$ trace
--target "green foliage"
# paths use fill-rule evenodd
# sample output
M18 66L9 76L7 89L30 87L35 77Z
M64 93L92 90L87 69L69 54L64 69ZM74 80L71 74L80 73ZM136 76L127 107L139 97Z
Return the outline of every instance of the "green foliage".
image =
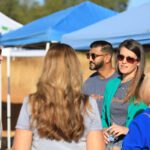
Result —
M45 0L45 1L44 5L40 5L37 1L38 0L22 0L23 2L24 3L20 3L21 0L0 0L0 11L10 17L19 22L23 24L25 24L42 17L58 11L80 3L86 1L84 0L74 0L76 1L70 0ZM126 6L127 0L91 0L91 2L93 2L104 7L111 8L109 9L115 10L120 12L121 11L125 10Z
M0 3L0 11L6 14L12 18L14 19L17 18L18 7L19 5L18 6L18 1L16 0L1 0Z
M127 1L128 0L91 0L91 1L100 5L108 8L119 12L125 10L126 9Z

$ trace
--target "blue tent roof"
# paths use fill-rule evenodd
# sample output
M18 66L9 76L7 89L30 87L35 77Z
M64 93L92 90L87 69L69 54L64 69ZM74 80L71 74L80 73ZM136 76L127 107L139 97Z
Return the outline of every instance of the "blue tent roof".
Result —
M87 1L75 6L66 9L47 16L40 19L34 21L13 32L6 34L1 38L1 40L0 44L4 46L8 46L23 45L37 43L51 41L60 41L61 36L66 33L70 33L71 32L85 27L106 18L113 16L117 14L117 12L115 12L95 4Z
M69 34L64 35L62 38L62 42L70 44L72 46L77 49L88 49L91 42L95 41L96 40L106 40L110 42L116 47L120 44L119 43L126 39L132 38L136 40L137 40L143 44L149 44L150 42L150 3L146 3L145 5L142 5L129 10L112 17L104 20L100 22L94 24L85 28Z

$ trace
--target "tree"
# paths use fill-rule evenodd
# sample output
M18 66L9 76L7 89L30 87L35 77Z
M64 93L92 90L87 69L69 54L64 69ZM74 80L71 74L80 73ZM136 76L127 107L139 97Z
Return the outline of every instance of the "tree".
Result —
M112 0L92 0L92 2L96 3L103 6L107 8L110 8L111 9L119 12L125 10L127 5L127 1L129 0L113 0L113 3Z
M44 5L40 5L37 1L38 0L0 0L0 11L17 21L23 24L25 24L42 17L50 14L64 9L75 5L85 1L86 0L78 0L74 1L70 0L46 0L44 1ZM109 8L113 10L115 10L119 12L125 10L126 6L127 0L113 0L113 3L112 0L91 0L91 2L93 2L104 7ZM83 13L85 13L84 11ZM20 2L21 1L23 2Z

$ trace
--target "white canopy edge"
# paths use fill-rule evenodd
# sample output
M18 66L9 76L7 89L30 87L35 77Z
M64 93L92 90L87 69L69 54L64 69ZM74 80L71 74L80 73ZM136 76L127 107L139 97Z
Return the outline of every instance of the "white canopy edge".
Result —
M18 48L2 48L2 56L7 57L7 56L14 57L44 57L46 54L46 50L42 49L44 50L37 50L39 49L35 50L33 50Z
M10 149L11 145L11 133L10 135L11 129L11 105L10 88L10 71L11 57L20 57L18 58L24 57L28 58L35 57L43 57L45 56L47 51L45 50L33 50L18 48L2 48L2 56L7 57L7 71L8 85L7 102L7 148ZM0 99L0 107L1 109L2 100L1 96ZM0 109L0 115L2 114ZM1 74L1 69L0 71L0 76ZM0 87L0 91L1 93L1 89ZM1 87L1 82L0 85Z
M23 25L17 22L11 18L10 18L1 12L0 13L0 33L3 34L16 29L22 27Z

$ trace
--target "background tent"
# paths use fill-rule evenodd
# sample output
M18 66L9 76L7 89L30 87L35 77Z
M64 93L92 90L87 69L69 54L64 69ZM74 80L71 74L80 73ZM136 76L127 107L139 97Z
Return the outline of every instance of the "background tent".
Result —
M5 46L15 46L45 42L53 41L55 40L59 41L62 34L71 32L79 29L94 23L98 21L112 16L118 14L115 12L110 10L90 2L85 2L75 6L55 13L37 20L30 23L17 30L11 32L3 35L0 41L0 45ZM17 57L39 57L36 55L43 55L44 50L41 54L40 51L34 51L20 50L9 49L7 54L5 50L3 51L3 55L7 56L7 61L8 59L7 66L8 70L7 74L8 78L8 86L9 88L10 80L10 57L14 56ZM10 121L11 116L10 111L11 107L10 102L10 87L8 90L7 104L7 108L8 112L7 111L8 125L8 143L8 147L9 149L11 144L10 141Z
M8 32L12 31L18 28L22 27L22 24L19 23L12 19L0 12L0 33L1 35ZM0 85L0 119L2 114L1 112L2 110L2 105L1 107L2 101L2 97L1 92L2 94L1 90L2 92L1 87L1 82ZM1 63L0 65L0 83L1 81ZM10 134L10 130L8 133L9 142L10 140L10 136L9 136ZM6 55L6 52L2 52L5 53ZM6 110L10 111L9 109ZM7 118L9 118L8 115ZM7 125L10 126L10 124ZM9 100L8 98L7 100Z
M18 28L22 27L22 24L21 24L10 18L1 12L0 13L0 35L1 35L5 33L9 32ZM1 92L2 94L1 89L1 83L0 85L0 111L2 110L1 107ZM1 80L1 65L0 67L0 82ZM0 119L1 117L1 112L0 113Z
M92 42L96 40L106 40L110 42L116 47L117 47L119 43L126 39L131 38L137 40L143 44L149 44L150 42L150 12L149 14L150 7L150 3L146 3L145 5L141 5L140 7L135 7L134 9L130 9L113 17L107 19L103 21L97 23L78 31L67 34L63 36L62 41L63 42L70 44L72 46L77 49L88 49L91 42Z
M25 57L41 57L45 56L46 52L46 50L31 50L19 48L4 48L2 52L2 55L6 57L7 57L7 73L8 83L7 87L8 85L7 93L8 91L7 96L7 148L10 149L11 147L11 99L10 90L11 92L10 85L10 79L11 75L10 77L11 67L10 69L11 63L11 58L14 57L20 58Z
M150 2L150 0L130 0L128 1L128 5L127 9L132 9L132 8L140 6L146 3Z
M2 36L0 44L4 46L10 46L25 45L29 44L45 42L54 41L60 41L61 36L66 33L70 33L71 32L85 27L94 23L112 16L116 15L117 13L108 9L95 4L87 1L75 6L66 9L55 13L37 20L30 23L21 28L20 29Z
M1 12L0 13L0 33L3 34L11 31L21 27L23 25L13 20L7 16L5 15Z

